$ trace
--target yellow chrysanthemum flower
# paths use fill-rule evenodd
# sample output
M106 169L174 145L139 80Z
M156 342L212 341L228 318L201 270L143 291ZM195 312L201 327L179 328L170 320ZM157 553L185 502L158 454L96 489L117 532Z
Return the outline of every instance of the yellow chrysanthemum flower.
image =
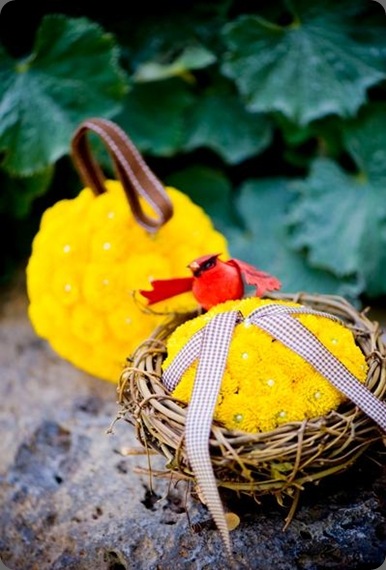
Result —
M215 411L215 419L221 422L229 429L240 429L247 432L269 431L284 423L322 416L339 406L345 399L344 395L300 356L247 320L236 326L230 346L226 367ZM318 315L296 314L295 318L304 324L333 355L337 357L357 379L364 383L367 375L367 365L364 355L355 342L352 332L341 323ZM245 318L255 309L265 304L281 303L293 306L301 306L293 302L289 302L255 298L249 298L238 301L230 301L216 306L206 313L179 326L167 340L167 357L164 362L165 371L180 350L196 332L205 326L214 315L230 310L239 310ZM197 365L196 361L185 373L173 392L173 396L186 403L190 401Z
M106 380L117 381L127 356L143 341L147 338L164 317L143 313L133 297L133 292L150 287L150 279L190 275L187 264L198 256L211 252L222 252L227 258L228 249L225 237L215 229L208 215L187 196L173 188L165 188L173 203L173 218L154 234L149 234L135 220L120 182L107 180L107 193L97 196L88 188L83 189L75 199L59 201L43 214L39 231L35 237L26 273L29 302L29 317L38 335L46 339L57 353L83 370ZM153 308L158 312L194 309L198 304L190 292L158 304Z

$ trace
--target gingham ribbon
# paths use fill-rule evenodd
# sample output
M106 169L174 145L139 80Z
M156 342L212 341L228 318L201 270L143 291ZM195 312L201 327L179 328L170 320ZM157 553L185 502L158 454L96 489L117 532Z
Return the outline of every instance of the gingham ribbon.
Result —
M208 444L213 415L226 364L226 356L238 315L236 311L216 315L203 330L202 335L199 360L196 374L200 381L194 383L190 404L187 411L185 431L185 443L187 455L192 469L196 476L196 480L221 535L228 552L230 552L230 542L228 529L224 516L223 509L211 463Z
M239 311L230 311L216 315L208 324L196 333L191 338L175 357L163 375L163 381L166 388L171 391L176 387L184 372L198 359L198 363L192 395L188 407L185 426L185 443L188 458L200 490L223 539L227 552L231 557L231 547L228 529L211 462L209 448L209 438L212 421L235 325L244 320L244 325L252 324L265 331L301 356L382 428L386 432L386 404L380 400L349 371L317 338L310 330L293 316L297 314L309 314L322 316L340 322L338 318L328 313L317 311L307 307L292 307L273 303L254 310L245 320Z
M138 222L149 232L154 232L169 220L173 213L172 203L165 190L164 186L147 165L142 156L126 133L116 124L110 120L99 118L91 118L82 122L76 130L71 141L71 151L73 161L85 185L91 188L96 195L106 192L105 178L101 168L92 153L87 137L88 133L92 132L100 137L107 149L111 158L116 176L121 182L134 216ZM144 211L139 197L143 198L151 207L156 216L150 216Z

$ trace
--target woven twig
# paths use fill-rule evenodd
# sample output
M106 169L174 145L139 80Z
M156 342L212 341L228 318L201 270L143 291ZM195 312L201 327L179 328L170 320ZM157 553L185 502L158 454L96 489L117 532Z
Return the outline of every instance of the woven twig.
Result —
M256 497L272 492L281 500L283 494L296 497L305 484L315 482L327 476L341 472L350 466L375 442L382 438L382 433L378 426L351 402L345 402L339 409L319 418L285 424L271 431L252 434L239 431L230 431L217 422L213 421L209 444L212 465L219 486ZM119 383L120 416L135 426L137 438L145 448L154 450L165 457L168 472L195 481L190 469L184 444L184 432L186 416L186 405L170 396L161 382L162 364L166 354L165 344L168 337L179 324L195 315L175 315L156 330L152 336L136 350L122 374ZM300 294L274 294L275 299L294 301L341 318L351 330L369 365L366 385L379 399L384 400L386 393L386 348L381 339L382 332L378 324L368 319L365 313L360 313L344 299L336 296Z

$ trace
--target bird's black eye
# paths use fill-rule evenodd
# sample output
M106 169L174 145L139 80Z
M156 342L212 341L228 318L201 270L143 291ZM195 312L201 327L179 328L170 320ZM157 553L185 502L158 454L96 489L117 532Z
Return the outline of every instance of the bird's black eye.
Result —
M201 269L202 270L207 270L213 267L215 267L214 266L216 262L216 258L211 258L202 264Z

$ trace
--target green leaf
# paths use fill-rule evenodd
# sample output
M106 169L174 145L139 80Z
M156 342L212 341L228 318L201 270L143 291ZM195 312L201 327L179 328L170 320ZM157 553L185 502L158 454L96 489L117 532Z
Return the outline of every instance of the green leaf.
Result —
M128 66L134 75L144 66L151 62L157 62L162 68L171 65L183 54L186 60L183 64L190 68L193 64L195 69L201 68L202 64L207 62L209 53L211 60L218 50L219 38L219 32L227 18L231 0L217 0L214 4L203 1L196 1L190 10L181 3L170 10L166 6L160 5L139 11L137 16L124 18L119 24L114 26L127 59ZM191 50L195 45L199 48L200 52ZM192 62L190 53L195 57ZM201 67L196 67L197 63Z
M247 111L238 97L224 89L210 89L200 97L190 110L187 119L187 140L184 147L187 151L202 147L210 148L217 153L229 164L236 164L261 152L269 145L272 139L272 129L270 121L263 115Z
M203 166L193 166L174 173L166 179L166 183L179 189L191 197L193 201L202 207L211 218L216 227L223 232L227 231L230 227L237 226L239 221L234 209L232 189L231 183L222 172Z
M54 168L51 166L44 170L29 177L25 177L17 178L8 176L0 171L0 184L1 188L0 201L0 212L6 213L16 218L22 219L30 214L31 207L34 200L45 193L52 181Z
M275 179L255 180L248 180L241 186L237 202L239 212L245 223L245 230L241 232L233 229L225 233L230 243L230 251L233 256L245 260L274 275L282 281L282 291L287 292L305 291L311 293L336 294L355 300L360 292L359 282L350 276L345 279L338 279L332 272L310 266L305 255L301 252L291 249L286 221L289 209L293 203L294 195L292 184L288 179L279 178Z
M20 175L29 175L44 169L69 151L70 139L78 123L90 116L112 117L120 108L120 103L127 90L126 82L117 62L118 54L113 38L97 25L84 18L70 19L57 15L45 17L38 32L33 52L28 58L15 62L0 48L0 81L2 88L0 99L0 149L5 150L5 158L2 165L8 172Z
M334 156L339 156L342 151L343 147L341 132L344 121L335 116L331 116L318 120L312 122L306 125L301 126L291 121L280 113L275 113L274 118L275 122L280 129L286 144L291 148L299 147L315 142L315 152L321 155Z
M136 84L126 99L123 110L115 119L127 133L142 152L162 156L169 156L180 150L184 134L184 113L194 100L185 82L179 79L171 79L159 82Z
M278 111L299 124L304 125L315 119L331 114L342 116L353 116L366 99L367 89L386 78L386 61L381 49L352 38L354 23L345 3L339 4L318 0L314 2L293 2L296 8L292 10L293 22L285 27L268 22L256 15L243 15L224 27L224 37L228 50L222 68L224 74L233 79L250 109L257 112Z
M386 185L386 103L372 103L364 108L355 119L344 123L341 127L343 134L343 142L349 152L355 161L361 174L371 183L381 187Z
M371 182L363 175L352 176L343 171L339 166L329 159L318 159L313 164L309 177L297 185L298 199L291 211L289 222L295 226L291 242L293 246L300 250L306 249L309 263L330 271L341 277L355 274L359 280L364 282L365 292L370 296L386 294L386 187Z
M216 56L204 47L199 45L192 45L186 47L172 62L162 63L154 61L149 61L139 65L133 77L134 81L139 82L155 81L178 76L184 77L190 71L204 68L212 64L216 61Z

